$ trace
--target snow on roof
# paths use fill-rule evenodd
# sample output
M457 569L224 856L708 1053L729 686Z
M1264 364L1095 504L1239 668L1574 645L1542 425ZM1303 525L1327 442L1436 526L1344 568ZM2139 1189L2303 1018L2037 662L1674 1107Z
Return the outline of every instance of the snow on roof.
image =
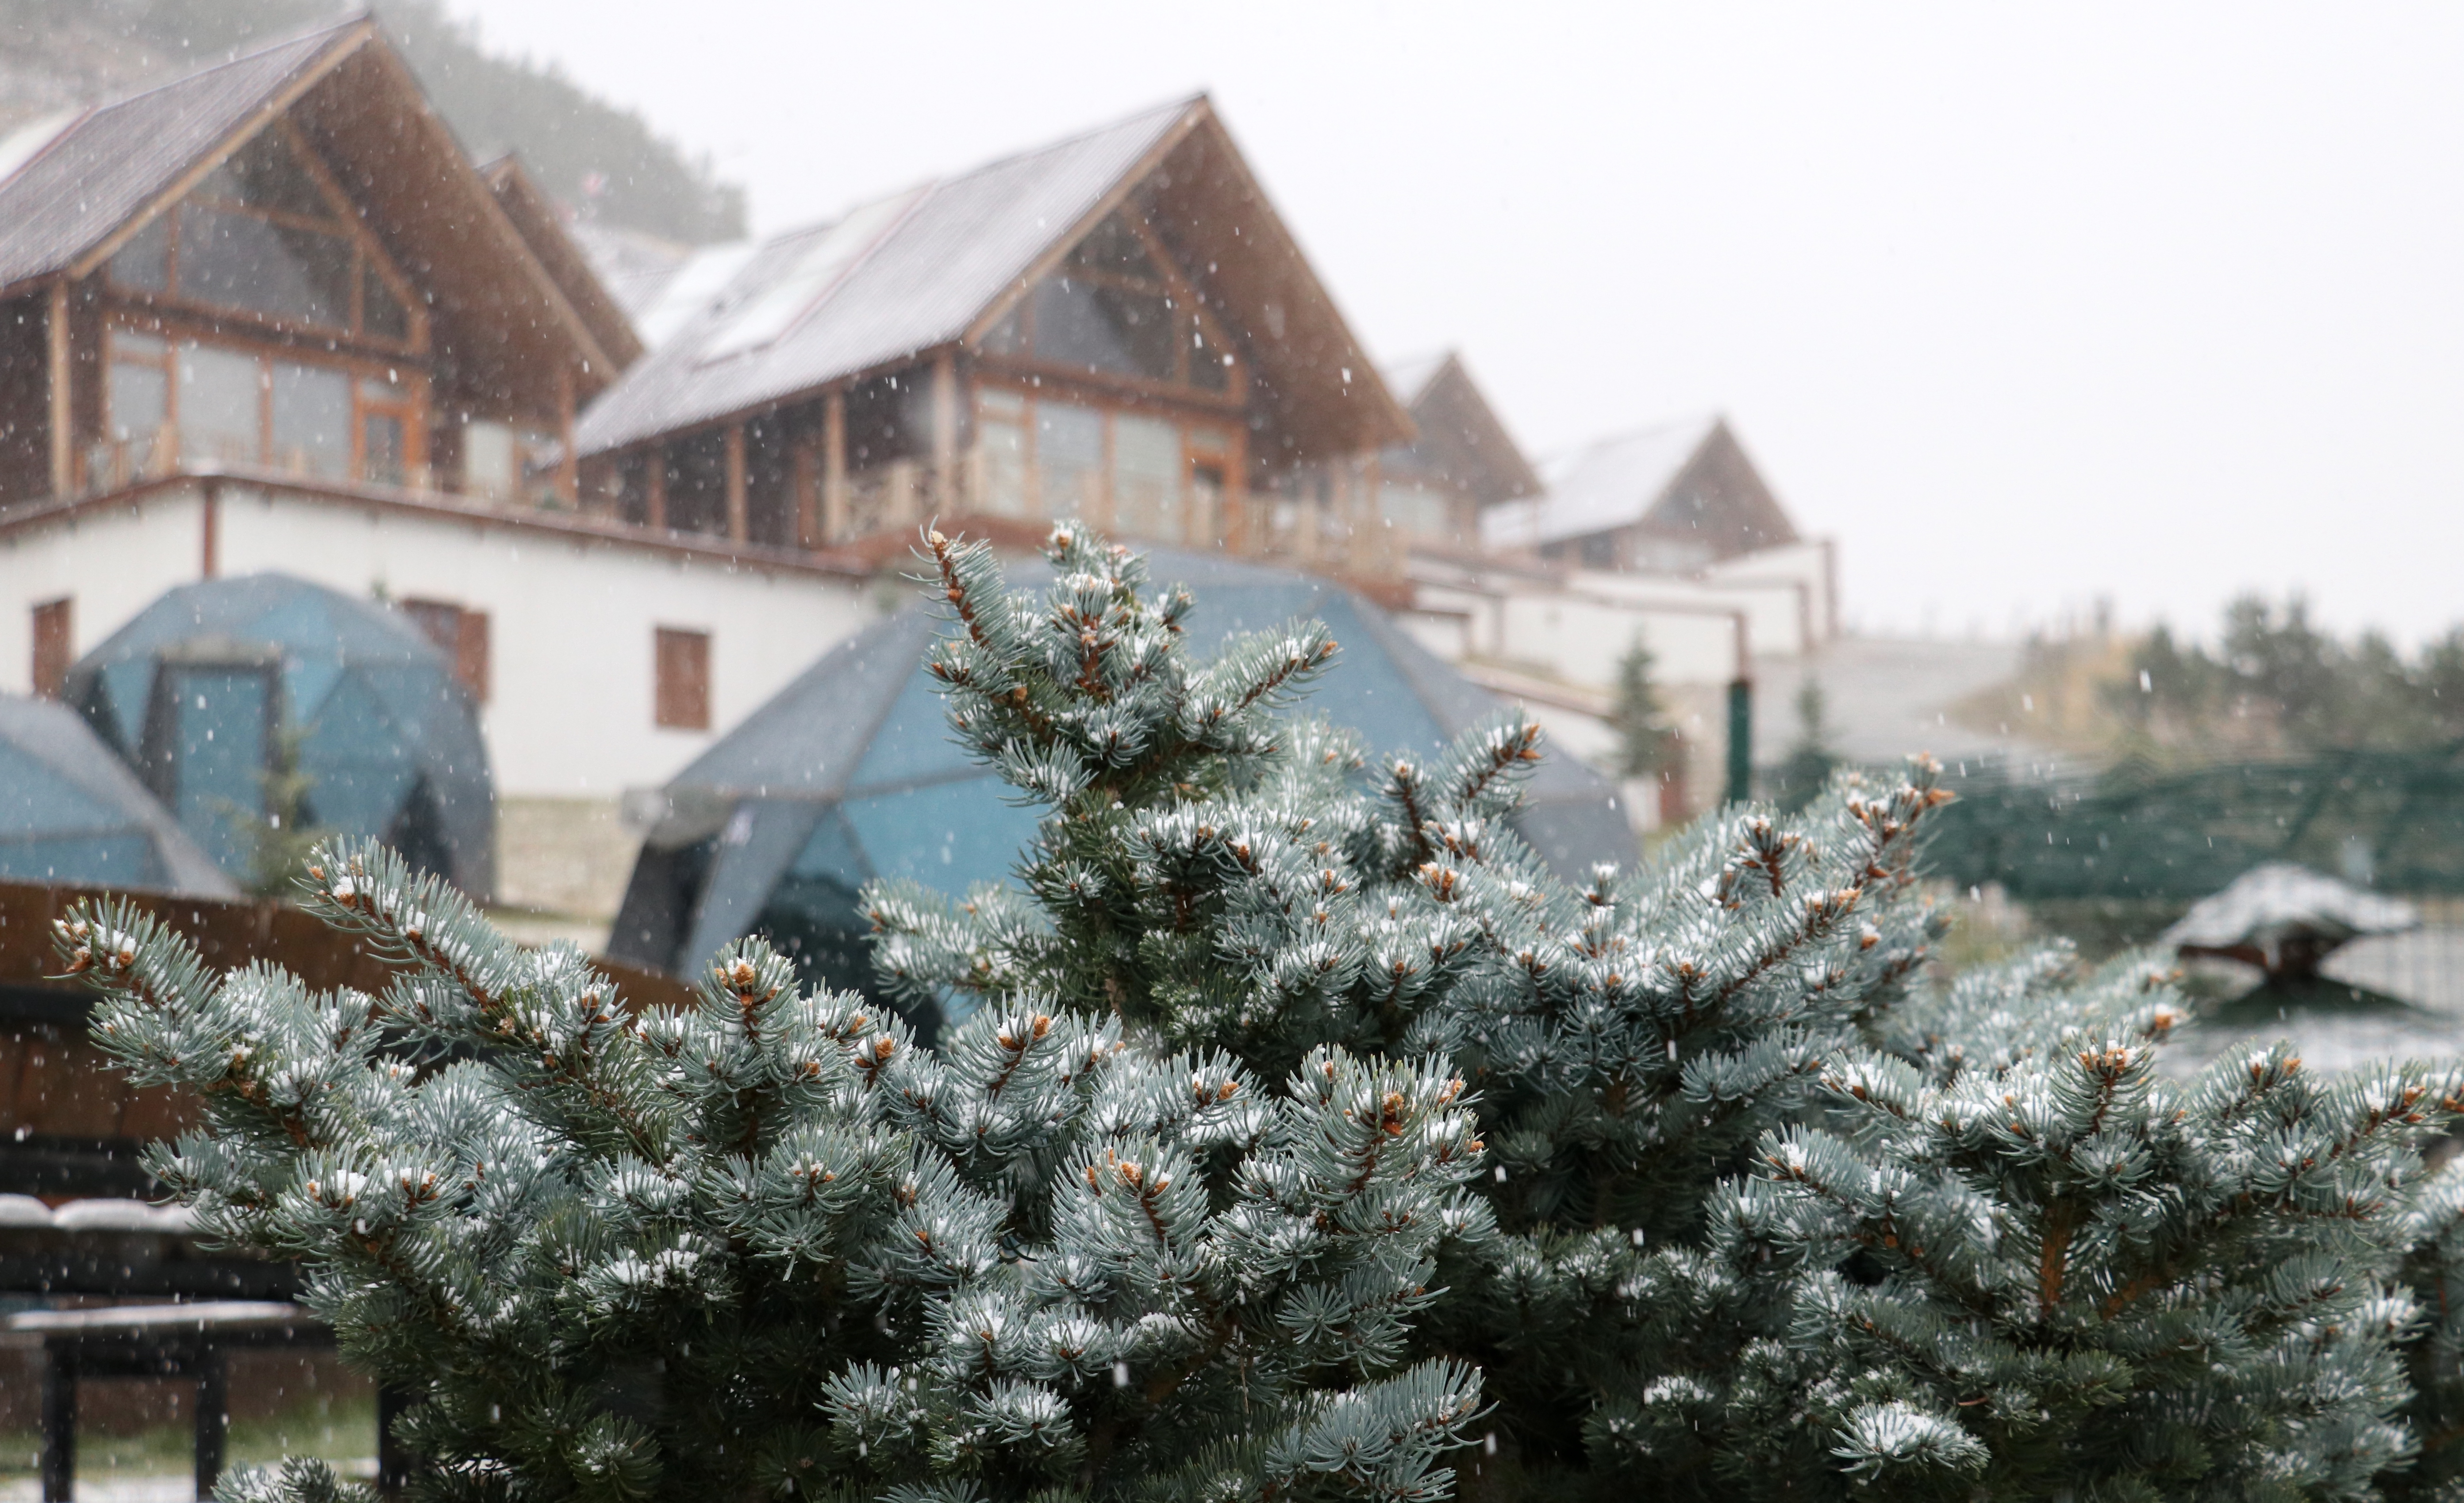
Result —
M1490 546L1535 546L1639 523L1661 498L1722 424L1714 414L1684 419L1608 439L1543 463L1540 468L1548 491L1542 497L1489 507L1482 519L1482 541Z
M1426 392L1431 384L1455 356L1451 350L1439 350L1383 364L1380 367L1380 374L1397 401L1408 409L1414 407Z
M2419 926L2419 912L2409 902L2376 895L2291 863L2269 863L2250 870L2221 891L2197 903L2161 938L2162 944L2211 949L2269 946L2296 937L2341 941L2363 936L2401 933Z
M245 125L307 69L365 30L366 22L356 20L282 42L89 110L31 144L17 142L19 159L0 180L0 288L60 271L93 249L173 185L193 162Z
M1201 103L1193 98L1146 111L1110 126L860 207L835 221L776 235L744 253L733 267L696 257L637 320L654 351L589 408L576 435L583 453L601 452L803 391L956 341ZM764 318L764 338L733 340L735 319L803 280L811 296ZM833 232L869 219L868 232L843 262L814 273L813 255L850 250ZM684 281L697 262L731 273L712 296ZM673 293L696 298L681 309L671 306Z

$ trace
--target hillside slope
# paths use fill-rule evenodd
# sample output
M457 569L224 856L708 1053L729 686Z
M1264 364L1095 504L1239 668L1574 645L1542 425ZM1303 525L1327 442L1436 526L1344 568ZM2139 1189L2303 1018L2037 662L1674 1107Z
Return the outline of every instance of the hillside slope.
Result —
M479 161L516 149L541 186L565 202L589 205L589 213L605 224L695 244L742 236L746 205L741 188L717 180L711 165L656 134L639 113L594 97L555 67L495 55L484 50L473 29L450 19L441 0L378 0L375 10L446 119ZM236 48L348 15L329 0L0 0L0 127L101 94L132 88L218 59Z

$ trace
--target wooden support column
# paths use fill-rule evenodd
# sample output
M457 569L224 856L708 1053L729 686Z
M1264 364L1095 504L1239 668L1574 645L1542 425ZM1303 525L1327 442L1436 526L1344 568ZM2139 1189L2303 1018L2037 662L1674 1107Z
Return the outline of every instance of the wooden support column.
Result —
M49 457L50 482L53 496L64 497L72 494L75 486L75 458L71 376L72 368L69 320L69 284L64 277L51 285L46 320L50 441Z
M822 476L822 541L825 545L846 541L849 520L849 499L847 465L847 429L845 389L835 387L825 396L825 431Z
M1227 470L1224 497L1225 516L1220 525L1222 548L1233 555L1251 555L1264 551L1259 539L1260 520L1256 516L1248 476L1247 430L1245 422L1234 430L1226 460Z
M957 480L958 403L955 350L943 349L934 361L932 392L934 477L927 506L935 512L955 512L962 506L962 497Z
M568 507L580 508L580 465L575 437L576 399L574 371L570 365L561 365L558 369L557 389L559 434L561 453L555 483L556 492Z
M795 536L798 546L808 550L821 547L824 537L821 510L820 455L814 444L807 439L798 442L791 452L791 472L795 510Z
M749 512L747 497L746 430L741 421L732 424L725 430L725 496L728 535L731 541L740 543L749 541Z
M646 525L662 530L667 527L667 466L664 445L652 445L647 452L646 489Z
M210 580L218 577L219 569L220 503L222 483L220 477L209 475L203 479L200 505L201 534L201 579Z

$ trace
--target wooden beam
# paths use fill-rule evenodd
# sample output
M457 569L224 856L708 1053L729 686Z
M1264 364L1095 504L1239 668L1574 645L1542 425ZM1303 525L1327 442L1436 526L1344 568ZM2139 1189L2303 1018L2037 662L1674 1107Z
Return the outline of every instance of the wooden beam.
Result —
M561 455L555 485L557 493L566 505L578 508L580 503L579 456L575 440L576 400L574 370L570 365L560 364L557 375L557 395Z
M844 387L829 390L825 397L825 430L822 481L822 540L825 545L845 541L849 523L849 500L847 466L847 424Z
M200 509L201 530L201 578L208 581L219 576L219 520L221 482L219 477L208 476L203 480Z
M749 541L749 510L747 497L746 431L741 421L727 426L724 438L725 496L728 535L731 541L741 542Z
M1221 544L1225 552L1237 555L1251 555L1263 552L1260 520L1255 515L1248 475L1247 427L1244 422L1234 427L1228 454L1224 500L1226 514L1221 525Z
M928 506L941 513L958 510L961 499L957 483L958 406L955 350L946 347L934 359L932 390L934 477Z
M50 444L49 460L51 491L54 497L67 497L75 490L71 350L69 323L69 282L64 278L54 281L50 289L46 321Z
M666 453L664 445L652 444L647 451L646 492L646 525L663 530L668 526L666 482Z

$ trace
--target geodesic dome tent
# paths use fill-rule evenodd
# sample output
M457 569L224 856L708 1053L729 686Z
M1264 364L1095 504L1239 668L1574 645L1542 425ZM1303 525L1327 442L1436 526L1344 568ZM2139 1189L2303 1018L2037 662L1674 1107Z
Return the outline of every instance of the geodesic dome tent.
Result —
M1037 812L1009 803L1013 790L952 739L925 661L945 622L917 604L842 643L681 772L665 789L666 809L642 850L608 947L614 958L684 975L726 942L758 930L794 956L808 978L860 989L871 982L856 893L872 877L911 877L952 893L1008 876L1036 826ZM1372 752L1436 750L1504 704L1420 647L1364 598L1319 579L1202 556L1155 549L1148 555L1152 579L1189 586L1197 600L1187 624L1192 651L1205 657L1226 637L1309 616L1326 622L1341 647L1336 663L1296 709L1357 730ZM1581 763L1553 753L1541 762L1514 825L1559 873L1579 878L1597 861L1632 865L1637 851L1612 784ZM1050 574L1040 562L1009 568L1011 587L1043 588Z
M269 818L267 779L287 740L305 778L306 822L339 833L382 837L413 862L483 899L493 893L494 787L475 706L445 656L408 618L390 608L285 575L266 573L183 586L166 593L74 665L64 696L132 767L194 841L228 873L247 875L253 851L249 824Z
M72 710L53 701L0 695L0 880L153 889L198 896L237 897L236 886L181 829L162 805Z

